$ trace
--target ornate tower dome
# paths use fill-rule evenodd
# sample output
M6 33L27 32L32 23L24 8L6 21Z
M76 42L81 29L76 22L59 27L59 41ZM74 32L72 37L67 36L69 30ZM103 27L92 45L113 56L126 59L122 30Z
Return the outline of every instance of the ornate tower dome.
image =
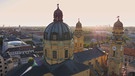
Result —
M117 22L114 23L114 27L123 27L123 23L121 22L120 21L118 18Z
M57 8L54 12L54 18L53 22L49 24L46 28L44 32L44 53L46 60L50 65L53 64L60 63L66 60L67 59L68 59L72 58L73 54L73 48L72 35L72 31L71 31L69 26L65 23L64 24L62 17L63 19L63 14L61 10L59 8L59 4L57 4Z
M82 28L82 25L79 19L78 18L78 22L76 24L76 28Z
M117 17L118 19L114 24L113 29L113 33L112 31L113 35L114 35L118 37L118 36L122 36L124 32L123 31L123 23L119 20L119 16Z
M113 30L114 29L118 28L119 29L123 29L123 23L119 20L119 16L117 17L118 19L114 24Z

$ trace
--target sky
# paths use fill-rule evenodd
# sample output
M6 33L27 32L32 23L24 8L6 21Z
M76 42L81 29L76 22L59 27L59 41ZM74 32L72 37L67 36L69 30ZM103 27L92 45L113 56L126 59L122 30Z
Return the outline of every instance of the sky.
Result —
M120 16L120 20L123 24L125 26L135 26L135 0L0 0L0 26L4 26L2 25L9 26L20 26L18 25L25 26L34 26L32 25L41 26L46 26L53 21L53 16L54 10L56 10L58 2L60 8L63 12L63 21L69 25L70 26L75 26L78 20L79 17L83 26L87 26L104 25L109 25L113 26L113 25L117 20L116 16Z

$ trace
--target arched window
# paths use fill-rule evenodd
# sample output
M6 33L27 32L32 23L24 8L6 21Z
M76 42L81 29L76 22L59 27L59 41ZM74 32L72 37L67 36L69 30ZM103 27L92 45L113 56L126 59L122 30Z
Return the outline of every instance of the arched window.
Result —
M47 50L45 48L45 55L47 58Z
M53 58L56 59L57 57L57 52L55 51L53 51Z
M65 58L68 58L68 50L65 50Z
M115 51L113 51L113 58L115 55Z
M80 42L80 47L82 47L82 44Z

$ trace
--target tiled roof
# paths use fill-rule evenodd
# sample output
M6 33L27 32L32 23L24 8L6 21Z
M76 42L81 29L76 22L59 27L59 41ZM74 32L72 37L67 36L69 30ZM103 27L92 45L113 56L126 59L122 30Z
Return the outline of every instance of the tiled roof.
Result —
M86 61L90 60L94 58L96 58L100 56L105 55L105 53L104 53L100 50L98 48L94 48L92 49L80 52L74 54L74 60L80 63L82 63Z
M135 56L135 49L129 48L124 48L124 55Z
M50 73L55 76L70 76L85 70L89 69L90 68L86 65L78 63L73 60L66 60L65 62L58 64L55 65L59 66L52 70L49 68L53 67L53 65L49 65L49 67L47 66L48 64L44 61L46 60L41 59L41 62L39 59L39 61L37 61L41 63L36 63L38 64L37 65L32 67L31 68L32 64L30 66L30 63L25 64L15 68L16 69L13 69L7 73L7 76L21 76L19 75L24 76L43 76L45 74Z
M33 47L31 46L22 46L20 47L9 48L5 51L22 51L33 50Z

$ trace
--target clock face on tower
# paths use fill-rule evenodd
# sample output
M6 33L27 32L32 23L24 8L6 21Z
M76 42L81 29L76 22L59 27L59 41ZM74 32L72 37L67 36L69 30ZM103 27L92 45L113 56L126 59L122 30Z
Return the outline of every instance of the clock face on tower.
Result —
M117 51L115 50L117 49L116 46L113 46L112 49L113 51Z
M74 33L75 36L79 38L79 37L83 36L82 35L81 31L78 31Z

